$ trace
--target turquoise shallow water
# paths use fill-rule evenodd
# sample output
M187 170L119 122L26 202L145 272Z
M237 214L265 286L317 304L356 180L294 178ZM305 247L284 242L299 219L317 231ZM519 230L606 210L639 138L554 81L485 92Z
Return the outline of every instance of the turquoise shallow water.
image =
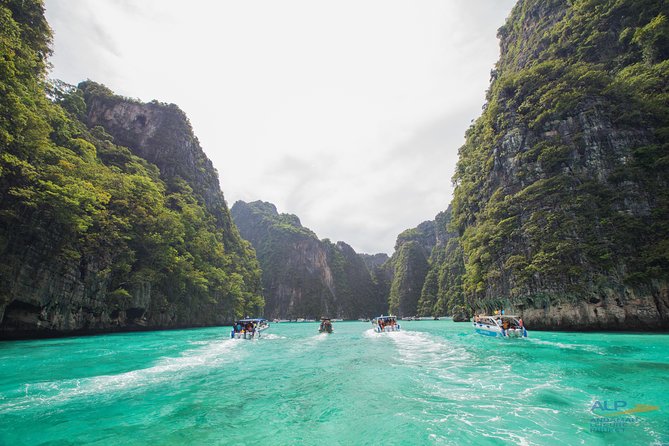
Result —
M570 333L531 332L526 340L493 339L473 334L470 325L448 321L404 322L402 332L374 334L369 323L355 322L336 323L334 335L317 334L317 323L273 324L260 340L229 340L229 328L134 333L50 340L0 343L0 445L188 445L262 445L390 445L511 444L542 445L669 444L669 335L651 334ZM657 408L629 415L611 415L641 405Z

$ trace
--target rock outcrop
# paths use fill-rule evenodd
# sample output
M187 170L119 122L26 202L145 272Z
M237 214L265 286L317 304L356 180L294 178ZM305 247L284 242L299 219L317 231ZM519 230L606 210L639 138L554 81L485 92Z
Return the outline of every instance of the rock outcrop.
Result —
M302 226L298 217L291 214L279 214L273 204L259 201L248 203L237 201L230 210L242 236L254 246L263 272L263 284L266 303L265 317L282 319L315 318L323 316L353 319L379 314L386 310L384 283L373 273L380 268L379 263L383 255L361 257L348 245L342 242L333 243L328 240L321 240L310 230ZM378 266L369 269L368 264Z
M468 130L454 177L456 188L451 208L432 221L400 234L390 265L394 272L390 300L392 310L413 312L423 315L448 314L465 321L475 312L490 312L499 308L522 315L527 325L539 329L594 330L653 330L669 328L669 171L667 162L669 98L666 87L669 74L669 8L663 2L627 1L581 2L522 0L517 3L505 25L499 30L501 57L491 75L491 84L482 116Z
M88 81L78 87L46 82L46 58L49 52L50 34L41 2L35 0L0 4L3 25L0 29L0 83L3 93L0 98L0 282L0 339L52 336L223 324L242 314L263 310L259 267L251 246L240 237L233 223L218 184L217 173L199 145L186 118L175 105L154 103L146 104L116 96L104 86Z
M449 230L451 208L438 214L433 221L426 221L414 228L405 231L398 236L393 256L388 263L388 267L391 271L391 284L390 295L391 311L401 316L441 316L462 313L464 303L461 285L461 281L464 270L461 251L457 234Z
M626 1L581 2L520 0L499 32L502 54L494 71L484 112L467 133L454 178L453 218L464 252L463 288L470 313L503 308L521 314L528 326L549 329L623 329L636 330L669 328L669 302L667 291L669 272L669 170L667 166L669 99L666 87L669 76L669 10L666 3Z

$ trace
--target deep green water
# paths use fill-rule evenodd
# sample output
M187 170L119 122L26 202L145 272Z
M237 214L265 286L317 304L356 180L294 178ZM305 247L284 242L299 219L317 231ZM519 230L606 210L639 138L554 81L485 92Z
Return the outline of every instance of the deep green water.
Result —
M0 445L181 445L185 444L208 445L390 445L455 444L626 445L669 444L669 335L531 332L528 340L492 339L473 334L470 325L443 321L404 322L402 333L374 334L366 322L335 323L335 333L318 335L316 323L273 324L260 340L229 340L229 328L152 332L47 340L0 343ZM658 406L658 410L624 416L596 417L591 408L599 403L601 407L629 409L639 404ZM597 425L613 432L591 432Z

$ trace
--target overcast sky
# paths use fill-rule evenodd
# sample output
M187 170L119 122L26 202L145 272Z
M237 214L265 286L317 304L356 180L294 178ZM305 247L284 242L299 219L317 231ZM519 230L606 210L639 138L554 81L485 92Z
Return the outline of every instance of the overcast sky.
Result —
M273 202L281 212L293 213L320 237L348 242L358 252L391 254L397 234L445 210L452 197L451 179L466 129L481 112L491 70L500 53L495 31L503 24L516 0L190 0L46 0L46 15L54 31L53 77L75 84L88 78L104 84L118 94L147 101L154 99L178 105L188 116L202 147L219 172L222 189L230 207L236 200Z

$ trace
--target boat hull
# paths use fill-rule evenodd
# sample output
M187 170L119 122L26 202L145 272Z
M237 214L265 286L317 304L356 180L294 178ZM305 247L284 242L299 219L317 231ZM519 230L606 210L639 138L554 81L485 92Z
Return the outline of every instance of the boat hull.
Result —
M505 330L500 327L491 326L474 322L473 325L475 332L481 335L492 337L497 337L518 338L527 337L527 330L523 328L513 329L509 329Z
M398 324L394 326L389 326L385 327L382 329L378 326L379 325L375 326L374 331L378 333L387 332L391 332L400 331L400 325Z

